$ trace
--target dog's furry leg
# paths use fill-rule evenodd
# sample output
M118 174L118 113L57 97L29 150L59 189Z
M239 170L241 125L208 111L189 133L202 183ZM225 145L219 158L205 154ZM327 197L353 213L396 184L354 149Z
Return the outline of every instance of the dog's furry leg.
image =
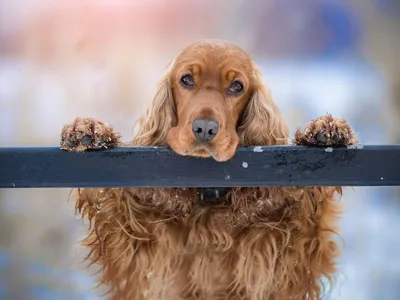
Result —
M79 189L71 194L75 202L76 212L80 214L84 220L89 221L90 225L87 236L82 243L89 251L86 260L90 265L95 265L100 268L99 284L105 284L109 289L109 294L113 300L146 298L148 274L150 267L153 250L151 228L149 222L151 213L142 205L136 194L134 189L102 188L95 189L89 188L87 189ZM120 140L121 135L113 131L112 127L107 124L92 118L76 118L72 123L64 126L61 135L61 149L79 152L91 149L96 149L112 147L122 144Z
M339 247L333 239L333 235L338 233L337 222L342 211L337 200L337 195L342 195L342 187L311 187L309 188L304 188L304 193L299 204L299 211L307 212L298 220L294 220L293 224L298 227L301 233L298 238L297 246L302 245L301 250L296 256L302 258L296 261L303 262L303 265L298 264L298 268L302 268L302 278L304 278L304 285L308 287L306 295L297 292L293 299L320 299L323 286L322 278L326 278L332 285L334 274L336 270L335 258L339 255ZM326 115L313 120L303 129L300 128L296 131L293 143L297 145L310 146L346 146L355 144L358 142L355 134L347 122L342 118L337 118L330 115Z
M90 265L95 265L99 267L99 284L108 286L111 299L145 299L148 292L148 279L152 264L155 248L152 232L155 226L151 224L151 212L141 205L133 190L127 189L110 188L108 189L80 189L74 194L76 211L90 224L87 236L82 243L89 251L86 260Z

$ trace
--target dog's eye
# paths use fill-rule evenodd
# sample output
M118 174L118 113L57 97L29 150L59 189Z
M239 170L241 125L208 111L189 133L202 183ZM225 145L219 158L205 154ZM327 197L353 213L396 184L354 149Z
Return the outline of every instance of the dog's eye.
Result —
M188 89L194 88L195 85L193 76L189 74L186 75L184 75L181 79L181 81L182 85L186 88L190 88Z
M235 81L230 85L229 90L229 94L237 94L243 91L243 85L242 83L238 81Z

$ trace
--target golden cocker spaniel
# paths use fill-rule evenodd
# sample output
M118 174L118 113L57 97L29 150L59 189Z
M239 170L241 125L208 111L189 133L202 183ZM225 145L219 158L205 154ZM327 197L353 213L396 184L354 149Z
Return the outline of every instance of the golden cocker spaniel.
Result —
M110 299L117 300L163 299L167 300L200 299L208 300L227 299L261 300L320 299L323 291L322 280L332 280L339 248L333 238L337 231L336 224L340 211L335 195L341 193L341 187L263 187L241 188L229 188L210 203L200 203L197 188L96 188L80 189L75 193L77 211L92 224L83 243L90 250L86 260L101 267L99 282L109 288ZM139 120L139 131L130 143L124 144L110 126L91 118L76 118L73 123L62 127L61 148L71 151L81 151L121 145L142 146L167 146L180 155L207 157L223 162L233 157L238 146L263 145L284 145L288 143L288 130L274 101L251 57L238 46L223 41L201 41L190 45L175 57L161 81L150 107ZM345 120L328 115L313 120L303 129L297 130L294 141L295 145L348 145L357 143L355 135Z

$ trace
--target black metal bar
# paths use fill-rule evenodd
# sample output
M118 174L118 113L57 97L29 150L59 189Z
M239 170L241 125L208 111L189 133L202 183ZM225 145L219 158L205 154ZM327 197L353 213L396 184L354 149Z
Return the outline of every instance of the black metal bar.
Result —
M229 162L219 163L214 160L179 156L167 148L159 147L125 147L80 153L66 152L54 147L32 148L19 147L7 148L0 148L0 188L67 187L211 187L256 186L387 186L400 185L400 145L383 145L346 148L315 148L294 146L241 147Z

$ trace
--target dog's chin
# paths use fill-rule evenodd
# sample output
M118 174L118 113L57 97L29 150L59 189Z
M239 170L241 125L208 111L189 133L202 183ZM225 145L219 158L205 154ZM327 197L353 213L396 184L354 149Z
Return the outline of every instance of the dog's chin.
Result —
M199 157L208 158L212 156L212 152L209 149L205 148L200 148L194 151L189 154L190 156Z
M180 153L177 153L186 156L198 157L205 158L212 158L216 161L221 162L229 161L227 160L231 159L234 153L228 153L225 151L218 151L206 146L201 146L203 147L197 147L190 149L188 149Z
M191 148L190 148L183 151L184 153L184 155L189 156L195 157L208 158L213 157L213 153L211 149L209 147L205 146L196 146Z

